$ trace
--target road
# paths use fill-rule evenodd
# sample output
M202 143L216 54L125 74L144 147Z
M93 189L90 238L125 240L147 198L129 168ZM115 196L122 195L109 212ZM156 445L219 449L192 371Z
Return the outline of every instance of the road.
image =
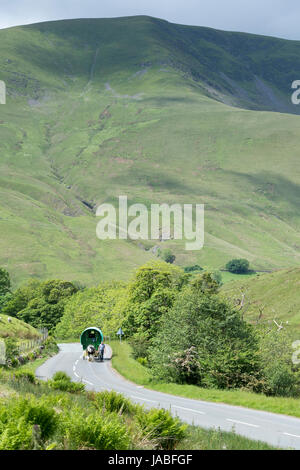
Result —
M101 391L106 390L114 390L125 395L137 403L143 404L147 407L159 407L167 409L187 423L198 425L204 428L219 428L225 431L230 431L234 429L236 433L255 440L263 441L275 446L300 450L300 419L288 416L217 403L207 402L180 397L150 390L127 381L111 368L111 349L107 346L104 363L90 362L82 359L82 349L79 343L59 344L60 349L59 353L45 362L36 372L37 377L44 380L52 377L55 372L64 371L75 381L82 381L85 385L87 390Z

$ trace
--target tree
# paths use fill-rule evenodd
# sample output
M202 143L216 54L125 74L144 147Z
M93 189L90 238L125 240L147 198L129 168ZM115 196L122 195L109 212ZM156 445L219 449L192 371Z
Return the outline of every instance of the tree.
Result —
M259 325L256 327L259 340L259 349L260 361L262 368L263 377L262 384L262 391L268 395L279 396L299 396L300 392L299 387L300 378L299 376L300 366L292 364L292 358L293 350L292 345L294 337L292 333L286 327L281 330L265 325Z
M155 261L146 264L138 269L134 278L129 287L128 298L124 311L125 320L122 327L127 336L131 338L136 345L144 346L144 356L146 356L153 337L156 335L160 325L161 319L164 315L172 306L179 292L188 281L189 276L185 274L181 268L159 261Z
M245 386L260 374L258 359L258 342L252 326L243 321L241 314L213 293L208 291L204 292L189 286L178 297L172 308L165 314L158 333L152 343L152 347L149 357L149 363L156 377L165 381L173 381L179 383L191 383L207 387L230 388Z
M11 283L9 274L4 268L0 268L0 311L2 310L4 306L8 303L11 297L11 291L10 293Z
M16 291L6 306L4 307L3 312L10 315L15 316L19 319L37 328L44 327L50 330L54 328L62 316L64 311L65 304L70 297L77 292L77 289L71 282L58 280L51 280L42 282L31 280Z
M100 327L105 335L115 335L124 320L123 312L127 294L127 284L122 282L102 282L99 286L79 291L78 293L70 298L66 304L64 313L56 327L55 334L60 338L65 339L79 337L84 329L92 325Z
M226 270L227 270L232 273L239 274L244 274L248 272L249 270L249 261L245 259L233 259L226 264Z
M11 283L9 274L4 268L0 268L0 296L3 296L10 292Z

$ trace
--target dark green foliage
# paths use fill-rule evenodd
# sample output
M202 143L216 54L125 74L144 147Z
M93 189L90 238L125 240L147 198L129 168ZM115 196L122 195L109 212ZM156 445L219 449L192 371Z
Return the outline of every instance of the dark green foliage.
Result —
M245 274L249 272L249 261L245 259L233 259L226 264L226 270L227 270L232 273L239 274Z
M34 299L38 295L38 291L41 284L38 280L31 279L14 292L10 300L3 310L4 313L8 315L14 316L16 317L19 312L26 308L30 300Z
M37 426L39 427L41 439L45 439L49 437L53 434L58 423L58 420L55 411L43 403L40 403L38 399L32 397L28 398L19 398L16 400L11 400L7 403L0 404L0 426L5 433L8 427L8 434L15 434L17 429L21 427L26 436L25 445L30 445L29 442L32 442L29 436L33 436L29 431L29 426ZM6 440L7 436L1 435L0 442L4 439ZM24 447L15 447L19 449ZM5 448L0 445L1 449Z
M34 373L30 371L23 370L19 370L14 373L14 375L15 379L31 383L33 384L36 383L36 379Z
M235 311L231 306L208 291L204 293L196 287L198 285L187 288L177 300L172 309L165 315L159 332L153 342L153 348L150 355L150 366L157 377L166 381L170 380L180 383L191 383L207 387L230 388L244 386L254 377L259 376L259 369L257 352L258 348L257 341L251 326L244 322L239 312Z
M86 449L109 450L126 450L129 448L131 440L129 434L125 425L121 423L117 415L111 414L106 416L99 413L91 413L86 417L81 411L74 413L67 417L63 425L64 433L70 449Z
M7 314L14 316L27 323L37 328L42 327L52 330L61 318L63 314L66 302L71 296L77 292L77 288L69 281L51 280L40 283L32 280L20 288L13 294L12 298L3 310Z
M185 433L187 426L182 424L178 418L174 418L170 413L170 412L164 409L152 409L148 412L141 411L137 414L137 418L143 433L147 437L156 441L156 448L166 450L174 450L179 441L185 437Z
M0 298L10 292L11 285L9 273L3 268L0 268Z
M292 359L293 350L292 348L293 338L292 333L285 327L279 332L276 327L272 328L261 325L258 325L257 332L259 339L259 353L262 370L261 391L268 395L275 396L300 396L300 377L299 375L300 369L299 365L293 364Z
M191 266L187 266L184 268L184 272L189 273L200 271L204 270L200 266L196 264L196 265Z
M172 253L170 249L168 249L163 251L161 256L164 261L168 263L173 264L176 258L176 256Z
M79 393L83 391L84 389L84 383L72 382L70 377L64 372L60 371L59 371L54 374L53 379L48 381L48 385L53 389L72 393Z
M19 353L19 350L18 345L16 340L10 337L6 338L5 339L5 345L6 359L7 363L13 365L14 362Z
M203 294L216 294L218 291L220 286L218 281L215 279L213 274L211 273L206 272L204 273L196 276L192 279L190 283L192 290L200 295Z
M181 269L166 263L160 262L153 262L141 267L137 272L134 280L129 288L129 297L124 312L126 319L123 325L124 331L136 349L138 356L146 357L151 340L158 332L162 316L172 307L178 293L187 282L187 277Z
M59 349L55 340L52 336L48 336L44 344L44 347L43 354L47 355L51 354L56 353L60 350Z
M105 410L110 413L114 412L118 413L133 414L136 408L130 400L126 398L121 394L114 391L104 391L100 393L96 393L93 397L93 402L96 407L99 411Z
M5 307L11 298L11 293L10 291L11 285L9 273L4 269L0 267L0 311Z

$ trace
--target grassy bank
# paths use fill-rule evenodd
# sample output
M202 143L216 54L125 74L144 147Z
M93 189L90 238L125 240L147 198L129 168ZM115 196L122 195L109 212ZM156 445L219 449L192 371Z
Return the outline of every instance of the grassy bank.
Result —
M0 396L7 407L14 410L14 403L22 401L28 407L32 407L36 410L41 410L38 406L43 406L43 412L47 407L47 412L53 422L52 431L46 440L36 440L32 443L23 441L23 436L13 444L7 442L5 448L18 449L29 448L40 449L102 449L119 450L123 449L122 442L116 441L108 442L106 439L103 443L98 435L101 431L104 421L106 427L105 432L107 432L108 421L112 422L110 426L117 425L117 430L121 431L124 426L129 433L130 442L126 443L126 449L156 449L158 444L158 438L144 437L138 423L138 418L141 414L141 409L113 392L92 393L83 391L76 393L71 393L61 390L54 390L45 383L37 381L35 384L27 381L25 377L16 376L10 371L0 370ZM275 448L267 444L251 440L237 435L233 432L223 432L215 430L207 430L194 426L187 426L183 436L176 445L176 450L275 450ZM91 433L90 422L95 423L95 417L98 418L98 430L96 434ZM4 448L3 437L0 429L0 448ZM86 432L77 432L79 421ZM43 422L39 421L39 426L43 426ZM125 406L121 412L119 407ZM96 404L101 403L100 409ZM26 404L23 399L26 395ZM15 426L11 423L11 427Z
M127 379L137 384L146 386L148 388L162 392L193 399L223 403L265 411L293 416L300 418L300 399L280 397L268 397L264 395L254 393L240 390L228 390L206 389L191 385L182 385L170 383L156 383L153 379L149 370L133 359L130 345L125 342L120 343L116 341L110 343L113 350L112 366Z

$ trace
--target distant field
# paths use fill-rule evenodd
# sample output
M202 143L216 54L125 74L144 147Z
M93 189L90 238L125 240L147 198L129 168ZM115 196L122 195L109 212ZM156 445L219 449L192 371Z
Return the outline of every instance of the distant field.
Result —
M256 273L246 274L236 274L225 271L221 271L222 279L223 284L227 284L228 282L235 281L243 282L244 281L260 275Z
M300 337L300 297L299 293L300 279L300 268L292 268L285 270L279 271L267 274L260 274L248 279L240 279L237 281L226 283L223 287L221 291L225 296L231 298L245 294L245 302L247 306L245 313L245 318L251 321L257 320L262 311L261 321L271 320L275 319L280 322L283 321L284 327L295 331L295 335Z

